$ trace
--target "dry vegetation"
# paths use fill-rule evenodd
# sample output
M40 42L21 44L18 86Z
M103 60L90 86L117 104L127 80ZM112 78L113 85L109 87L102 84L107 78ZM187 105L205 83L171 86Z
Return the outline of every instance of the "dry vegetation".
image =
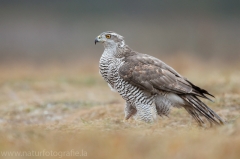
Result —
M224 119L227 120L227 124L221 127L207 128L199 128L193 120L184 110L178 109L173 109L169 118L159 118L158 122L151 124L146 124L132 120L124 121L123 116L124 102L118 94L111 92L106 84L97 72L97 65L87 67L78 64L69 66L49 66L39 67L27 64L14 66L5 65L0 67L0 153L8 151L53 151L57 152L72 151L87 152L87 156L82 158L93 158L104 159L108 158L121 159L125 158L134 159L148 158L177 159L212 159L239 158L240 154L240 121L239 117L240 109L240 74L238 65L233 65L224 67L217 64L212 64L208 67L202 62L190 62L194 60L186 60L180 59L181 63L176 64L174 60L168 59L167 61L182 74L196 84L208 90L215 95L215 103L204 101ZM27 158L18 156L12 157L5 157L1 156L0 158ZM60 158L61 156L52 156L48 158ZM61 158L81 158L77 156Z

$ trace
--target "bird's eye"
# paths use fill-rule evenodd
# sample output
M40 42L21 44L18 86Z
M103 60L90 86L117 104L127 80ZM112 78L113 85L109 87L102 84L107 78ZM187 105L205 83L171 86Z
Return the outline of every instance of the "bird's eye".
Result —
M112 38L111 37L111 36L112 35L108 34L104 36L108 39Z

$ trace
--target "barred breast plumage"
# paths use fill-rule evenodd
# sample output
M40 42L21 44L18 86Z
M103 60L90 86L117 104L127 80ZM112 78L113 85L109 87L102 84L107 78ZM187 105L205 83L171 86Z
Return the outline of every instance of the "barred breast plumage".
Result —
M105 49L100 59L99 70L100 68L100 73L104 79L109 85L111 89L118 92L126 102L125 109L125 119L128 119L132 116L137 119L147 122L151 122L156 119L157 115L161 116L163 115L168 116L171 107L185 108L188 113L197 121L199 125L205 124L201 117L204 116L210 123L223 124L224 122L217 114L201 101L198 97L209 99L206 95L213 96L205 90L198 87L193 84L185 78L183 77L172 68L160 60L151 56L133 51L125 43L122 36L116 33L108 31L110 32L104 32L95 39L95 42L102 42Z
M149 94L148 96L146 91L145 92L138 88L123 80L119 75L119 69L124 63L123 58L117 58L113 57L114 53L111 49L105 49L105 50L100 59L99 67L100 71L100 73L106 82L108 83L111 90L116 91L122 96L122 98L126 100L125 112L125 116L128 120L132 115L136 118L134 119L139 119L148 122L152 122L156 117L156 110L154 106L152 106L153 102L153 96Z

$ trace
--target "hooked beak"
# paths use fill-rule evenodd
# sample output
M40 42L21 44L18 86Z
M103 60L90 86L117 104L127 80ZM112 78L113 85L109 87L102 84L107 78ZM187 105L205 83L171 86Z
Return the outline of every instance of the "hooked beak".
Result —
M99 43L100 36L99 36L95 38L95 46L98 41Z
M95 40L95 46L97 42L99 42L97 37Z

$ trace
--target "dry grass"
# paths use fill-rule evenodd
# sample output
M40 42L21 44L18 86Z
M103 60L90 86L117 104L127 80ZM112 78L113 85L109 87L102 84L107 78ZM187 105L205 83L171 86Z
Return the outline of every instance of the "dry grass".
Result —
M62 153L66 151L71 151L87 152L87 156L82 158L97 158L101 159L112 158L116 159L129 158L135 158L139 159L144 158L183 159L197 158L212 159L239 158L240 154L240 122L239 118L240 108L240 73L236 66L232 65L225 68L218 65L214 65L209 68L203 63L194 61L194 68L189 66L192 64L191 60L176 64L171 58L168 62L175 68L190 80L213 93L216 96L215 103L204 101L223 118L229 122L224 126L207 129L199 128L184 110L178 109L173 109L169 118L160 118L158 122L151 124L147 124L133 120L125 121L123 119L124 102L119 95L110 91L106 84L97 73L97 65L87 69L81 65L61 67L46 66L38 68L31 65L5 66L1 66L0 85L0 152L13 151L25 152L34 151L53 151L59 153L54 156L49 156L49 158L60 158ZM26 158L26 156L4 157L1 158ZM79 158L79 156L65 157L61 158Z

